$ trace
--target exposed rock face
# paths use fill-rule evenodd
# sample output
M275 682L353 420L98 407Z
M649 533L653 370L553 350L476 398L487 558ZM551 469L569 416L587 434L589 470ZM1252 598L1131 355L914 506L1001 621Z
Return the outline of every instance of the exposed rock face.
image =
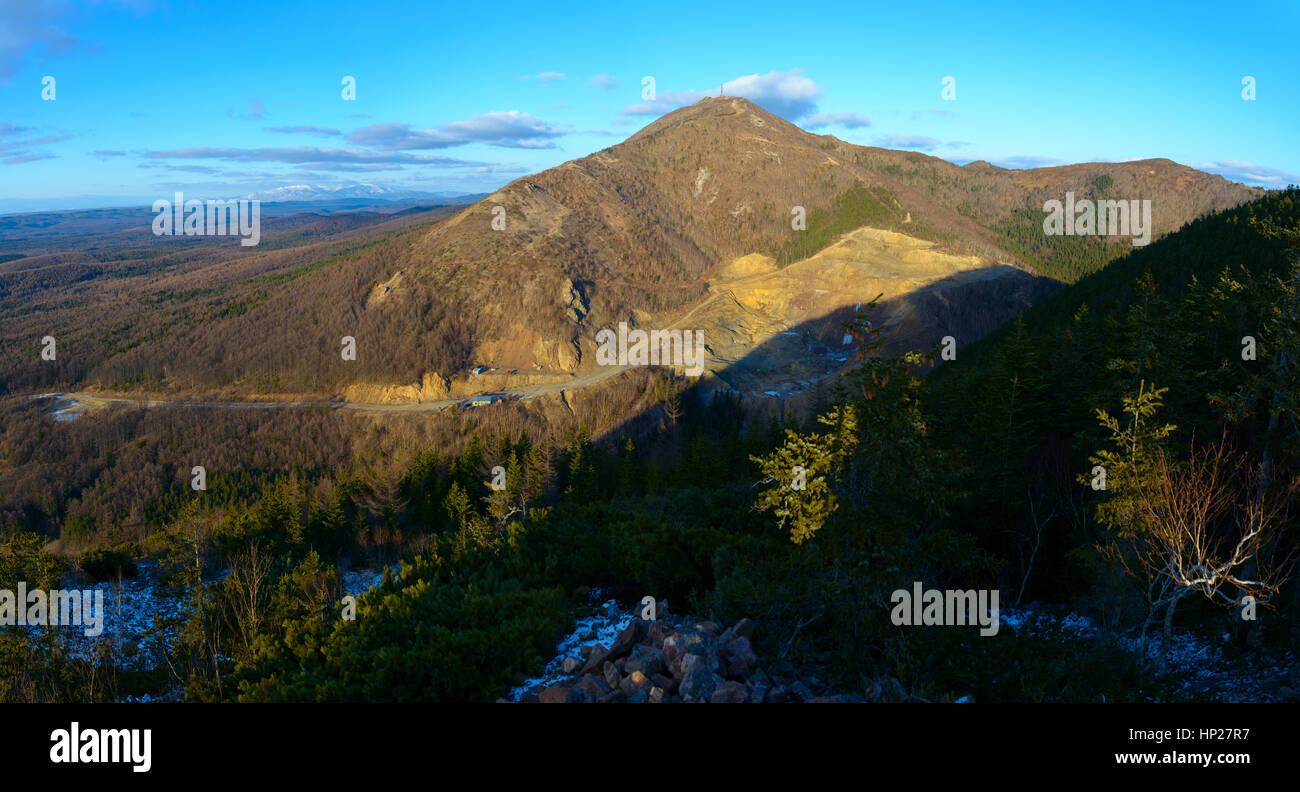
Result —
M375 285L367 297L366 304L367 308L383 304L390 296L406 291L403 285L404 277L402 272L398 271L391 278Z
M566 319L575 324L580 323L590 309L587 299L570 278L565 277L561 283L559 297L561 304L566 307Z
M420 382L409 385L378 385L356 384L346 387L343 396L344 401L366 404L408 404L435 401L450 398L449 382L434 371L423 375Z
M563 665L565 675L577 671L580 676L559 679L536 695L523 699L551 703L751 703L863 701L859 696L817 695L817 681L772 675L758 668L759 660L750 643L756 626L747 618L726 629L715 622L676 616L668 612L667 603L659 602L657 620L651 621L636 618L625 625L607 647L599 642L579 649L585 663L569 657Z
M581 356L580 348L571 341L547 340L538 340L532 349L532 356L535 364L545 369L571 371L577 370Z

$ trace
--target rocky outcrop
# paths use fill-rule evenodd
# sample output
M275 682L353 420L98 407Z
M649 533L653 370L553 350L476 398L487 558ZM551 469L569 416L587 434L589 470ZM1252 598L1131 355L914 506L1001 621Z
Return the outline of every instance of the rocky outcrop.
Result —
M576 324L582 322L589 310L589 302L582 292L569 277L563 277L559 292L559 300L566 310L566 319L570 322Z
M354 384L347 387L342 395L345 401L364 404L409 404L443 400L450 397L449 381L435 372L424 374L420 382L409 385L380 385Z
M815 680L806 680L764 670L751 642L756 625L745 618L725 630L716 622L671 614L665 602L659 602L656 620L632 618L607 645L599 642L581 646L580 658L566 658L561 666L564 676L536 693L522 698L521 702L568 703L776 703L865 701L860 696L817 695Z

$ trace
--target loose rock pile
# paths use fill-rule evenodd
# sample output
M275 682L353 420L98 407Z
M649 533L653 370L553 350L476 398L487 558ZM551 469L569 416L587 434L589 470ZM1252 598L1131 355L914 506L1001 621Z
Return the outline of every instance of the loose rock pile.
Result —
M656 620L632 619L607 648L602 642L581 647L580 657L566 657L560 670L567 677L520 701L548 703L737 703L830 702L860 700L856 697L818 697L806 682L764 672L750 642L756 626L747 618L724 630L713 621L674 616L661 601Z

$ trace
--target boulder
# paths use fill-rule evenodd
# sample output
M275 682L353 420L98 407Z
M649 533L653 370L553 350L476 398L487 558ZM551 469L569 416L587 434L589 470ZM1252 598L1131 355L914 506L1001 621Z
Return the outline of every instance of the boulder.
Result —
M674 693L678 690L679 680L659 674L654 674L649 677L653 685L661 688L668 694Z
M693 670L699 666L711 671L709 659L702 655L694 654L687 654L680 660L678 677L684 678Z
M544 689L539 695L539 703L580 703L585 699L584 692L577 687L562 683Z
M640 672L648 676L664 671L663 659L660 650L649 644L640 644L634 648L624 664L624 669L626 673Z
M634 619L620 632L610 647L609 653L611 657L621 657L631 650L636 640L639 620Z
M722 654L726 661L726 676L732 679L744 681L752 674L758 659L752 649L748 638L739 637L724 645L722 650Z
M621 681L622 676L614 664L610 662L606 661L602 670L604 683L610 688L614 689L618 688Z
M713 654L716 644L714 639L706 633L698 630L691 630L683 633L682 646L688 654L694 654L708 656Z
M727 681L716 687L709 699L710 703L744 703L747 699L748 695L748 691L742 683L733 681Z
M611 688L603 683L597 676L591 675L583 677L576 687L582 690L587 698L592 702L606 695L610 692Z
M769 689L763 699L763 703L784 703L789 702L791 698L789 689L783 685L776 685Z
M634 671L620 682L620 689L630 697L632 694L639 692L647 692L652 685L648 677L638 671Z
M575 675L582 667L584 662L581 658L569 656L562 661L561 668L561 672L566 675Z
M589 651L583 655L588 659L581 672L584 674L589 674L594 673L603 668L603 665L609 657L610 653L602 644L597 643L592 646Z
M708 701L717 687L720 681L704 663L692 664L689 671L685 672L679 687L684 702L701 702Z
M680 677L680 663L686 652L683 645L685 638L681 633L675 632L664 638L661 652L664 665L673 676Z

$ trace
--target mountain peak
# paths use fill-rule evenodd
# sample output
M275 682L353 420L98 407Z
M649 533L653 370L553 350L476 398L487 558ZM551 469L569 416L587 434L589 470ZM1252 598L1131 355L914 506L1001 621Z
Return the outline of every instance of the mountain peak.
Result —
M629 138L627 142L659 133L669 128L692 123L732 126L739 123L746 123L753 127L772 126L806 134L794 124L771 113L752 101L742 97L728 96L706 96L695 103L672 110L654 121Z

